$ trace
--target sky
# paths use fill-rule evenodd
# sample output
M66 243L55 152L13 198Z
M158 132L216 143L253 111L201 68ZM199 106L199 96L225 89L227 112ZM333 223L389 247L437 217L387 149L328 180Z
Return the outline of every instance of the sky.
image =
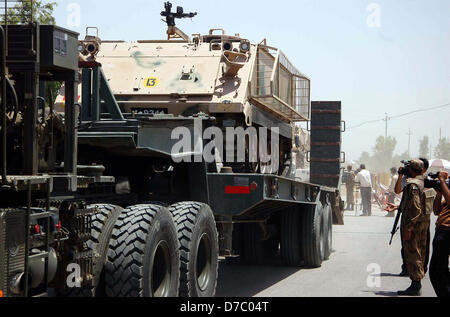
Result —
M177 26L188 34L200 33L205 34L212 28L224 28L229 35L237 33L253 42L259 42L266 38L269 45L279 47L296 67L312 79L312 100L321 101L333 100L342 101L343 109L343 118L346 122L347 130L343 136L343 149L347 154L347 159L357 160L363 151L372 152L377 137L385 135L385 122L381 121L354 128L362 123L399 115L420 109L450 104L450 0L380 0L376 1L356 0L229 0L225 1L201 0L172 0L174 8L179 5L184 7L185 12L198 12L198 17L177 22ZM109 0L60 0L55 11L56 21L58 25L77 31L84 37L87 25L99 27L99 37L105 40L119 40L165 39L166 26L159 15L163 8L164 0L129 0L125 1ZM388 135L397 138L396 154L408 151L409 138L411 137L411 156L418 156L419 140L425 135L429 136L433 147L437 144L440 136L450 137L450 107L417 113L388 121ZM413 135L408 136L410 128Z

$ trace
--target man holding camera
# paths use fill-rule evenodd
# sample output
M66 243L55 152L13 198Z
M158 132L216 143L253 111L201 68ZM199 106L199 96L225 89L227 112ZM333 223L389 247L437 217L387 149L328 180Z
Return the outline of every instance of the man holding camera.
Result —
M423 161L417 159L410 161L407 167L407 184L403 191L403 196L398 210L402 212L401 229L401 234L403 242L404 258L408 274L412 282L411 286L404 291L399 291L397 295L410 296L420 296L422 287L421 282L425 275L425 271L427 232L429 228L429 224L428 217L426 213L422 195L424 190L424 180L423 176L424 165Z
M425 254L424 263L424 272L426 275L428 268L429 257L430 237L430 216L432 211L431 208L427 208L424 212L427 216L424 216L424 221L428 223L423 225L428 227L427 232L427 240L422 253ZM397 182L395 185L395 194L401 194L409 182L409 173L408 169L402 167L398 169L398 174ZM429 167L429 161L423 157L418 160L422 161L423 165L422 172L414 178L416 182L419 180L422 187L425 180L425 175ZM405 277L409 275L407 271L407 268L405 260L403 242L403 237L402 239L402 246L401 253L403 262L402 265L402 270L399 276ZM385 210L389 212L392 212L398 209L400 207L388 202L388 206ZM408 164L410 162L404 162ZM429 191L430 189L424 190ZM428 204L425 205L428 206Z
M433 243L433 253L430 266L430 278L434 289L438 297L450 297L450 277L449 266L450 244L450 192L448 184L448 180L449 176L448 172L440 172L438 177L441 184L441 191L437 190L437 195L435 199L433 209L438 218L436 225L436 231ZM446 203L442 204L442 199L443 197Z

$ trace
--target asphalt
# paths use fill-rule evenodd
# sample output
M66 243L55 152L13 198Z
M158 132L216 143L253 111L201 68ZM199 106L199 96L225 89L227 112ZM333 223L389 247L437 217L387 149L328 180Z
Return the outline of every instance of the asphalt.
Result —
M354 212L345 212L345 226L333 226L333 252L329 260L323 263L322 267L314 269L289 267L282 264L281 259L277 259L261 266L248 266L227 261L221 261L219 269L219 277L216 295L220 297L397 297L397 291L406 289L410 284L409 277L398 277L401 270L400 241L399 233L396 235L391 246L389 246L390 234L395 218L385 217L386 213L374 205L373 217L362 217ZM422 297L436 297L427 273L423 282ZM433 215L431 237L434 237L434 224L436 219Z

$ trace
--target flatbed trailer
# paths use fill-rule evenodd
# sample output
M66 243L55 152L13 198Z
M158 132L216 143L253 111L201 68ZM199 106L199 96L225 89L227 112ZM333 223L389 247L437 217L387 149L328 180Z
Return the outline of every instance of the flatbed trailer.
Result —
M202 133L206 128L215 126L217 118L200 112L190 116L124 113L115 98L99 63L88 61L78 63L77 34L61 27L30 24L0 27L1 99L2 172L0 191L0 297L59 296L161 296L215 296L219 257L239 257L243 262L260 264L270 257L280 256L287 265L317 267L330 256L332 249L332 224L342 224L342 203L339 190L341 176L341 102L313 102L310 128L312 136L310 158L312 183L298 182L291 173L281 175L275 170L270 174L238 173L229 168L220 169L217 161L211 163L204 160L175 162L171 151L177 140L172 138L172 130L182 126L193 134L192 144L203 144ZM65 106L62 114L56 111L52 96L45 91L46 82L65 81ZM281 126L286 137L292 127L257 110L258 121ZM182 153L184 158L201 156L202 151L194 147ZM283 145L289 147L290 138L285 138ZM202 125L199 135L197 125L200 121ZM81 82L81 98L77 90Z

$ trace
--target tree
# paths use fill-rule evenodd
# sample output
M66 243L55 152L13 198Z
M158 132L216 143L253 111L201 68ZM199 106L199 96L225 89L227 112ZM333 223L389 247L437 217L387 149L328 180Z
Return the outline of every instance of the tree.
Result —
M395 138L391 137L386 138L382 136L377 138L375 146L373 150L374 154L373 155L373 170L379 172L383 172L390 169L392 164L392 161L397 142Z
M382 136L377 138L375 146L373 148L373 156L368 152L363 152L359 159L360 164L365 164L368 169L374 172L384 172L388 170L393 166L392 164L395 150L397 143L396 139L392 137L386 138Z
M442 138L439 143L436 147L435 150L435 154L436 158L448 160L450 160L450 140L447 138Z
M401 161L407 161L411 159L410 155L409 155L408 151L405 151L405 152L399 155L394 155L392 159L392 166L399 167L401 165Z
M9 24L22 24L31 23L30 18L32 14L33 18L33 21L39 22L40 24L55 25L56 22L53 16L53 12L58 3L54 2L49 2L45 3L41 1L19 0L16 5L8 9L7 20ZM46 82L46 92L49 88L52 93L54 102L62 85L62 82ZM50 103L50 97L46 96L47 103ZM4 17L2 17L2 24L4 21Z
M57 4L56 2L51 2L45 3L41 1L19 0L17 4L13 7L8 9L8 24L20 24L29 23L31 15L33 15L33 20L42 24L48 24L55 25L55 19L53 16L53 12ZM3 19L2 17L2 22L4 22Z
M363 152L358 160L360 164L365 164L367 168L371 169L372 167L372 163L373 159L370 154L369 152Z
M420 141L420 146L419 151L420 157L425 158L427 158L430 154L429 150L430 152L429 138L428 136L424 136Z

